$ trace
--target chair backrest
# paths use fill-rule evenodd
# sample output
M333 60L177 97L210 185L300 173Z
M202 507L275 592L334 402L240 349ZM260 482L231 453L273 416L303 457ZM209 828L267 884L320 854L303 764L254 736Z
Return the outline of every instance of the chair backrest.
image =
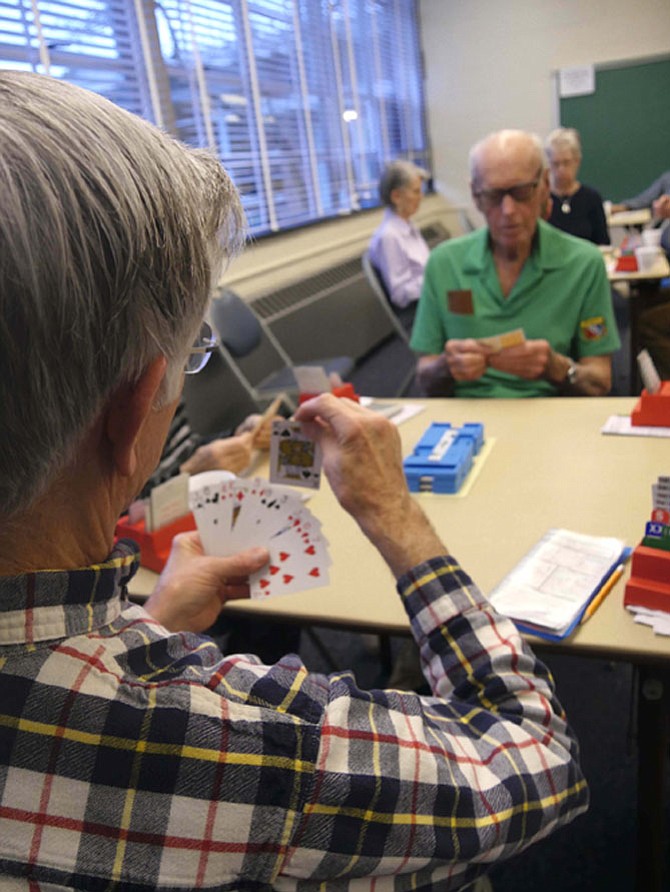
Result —
M246 302L230 289L223 289L214 296L211 306L211 318L222 342L234 357L238 358L248 355L260 344L262 335L261 325L256 315Z
M406 329L398 315L397 309L391 303L387 290L380 273L371 260L367 249L362 256L361 261L363 269L369 284L391 320L397 333L403 340L408 341L409 337Z
M362 267L368 281L376 293L378 297L382 297L390 303L391 299L382 275L370 259L370 252L366 251L361 258Z
M252 390L274 373L290 365L290 360L250 305L230 289L223 289L212 299L211 312L211 319L220 338L223 351L236 365L238 372L245 377Z
M368 280L371 285L377 292L381 291L381 295L390 303L390 296L383 278L378 268L372 263L368 250L362 255L362 263L363 269Z
M254 397L254 393L231 365L220 350L216 349L212 354L208 363L198 374L185 376L183 394L190 426L199 434L208 435L226 431L231 431L250 414L259 411L259 405Z

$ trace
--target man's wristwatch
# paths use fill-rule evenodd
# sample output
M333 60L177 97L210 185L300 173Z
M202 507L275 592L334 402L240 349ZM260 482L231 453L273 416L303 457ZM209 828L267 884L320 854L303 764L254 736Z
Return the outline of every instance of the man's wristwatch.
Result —
M578 372L578 366L574 361L570 360L570 364L566 373L565 380L568 384L573 385L576 383L577 376Z

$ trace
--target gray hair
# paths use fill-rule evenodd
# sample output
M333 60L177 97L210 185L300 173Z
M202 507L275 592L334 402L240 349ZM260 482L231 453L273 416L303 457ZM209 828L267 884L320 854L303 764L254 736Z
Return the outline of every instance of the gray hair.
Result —
M381 202L386 206L393 208L393 203L391 199L391 193L396 189L408 186L417 176L424 181L430 176L426 170L407 160L396 160L386 165L382 173L379 184L379 194Z
M554 151L569 150L577 159L581 159L582 155L581 141L578 131L573 128L556 128L547 137L545 141L545 151L549 154Z
M97 95L58 80L24 72L0 71L0 374L0 515L6 518L34 502L73 458L77 447L114 389L137 379L149 363L161 354L168 359L168 372L158 400L164 404L176 397L184 361L201 323L213 285L228 253L238 249L243 239L243 219L237 192L217 160L207 152L189 149L151 125Z
M530 157L536 157L537 167L543 172L547 166L542 141L537 134L521 130L505 129L489 134L472 146L469 153L469 165L470 179L473 184L477 183L480 171L479 167L482 155L490 148L495 146L499 151L504 152L512 147L523 145L528 149Z

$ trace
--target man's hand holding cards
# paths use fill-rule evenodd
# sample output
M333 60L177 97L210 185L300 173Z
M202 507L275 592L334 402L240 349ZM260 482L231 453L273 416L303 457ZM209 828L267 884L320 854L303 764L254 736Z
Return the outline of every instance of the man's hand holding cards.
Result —
M492 336L477 339L478 343L490 347L492 352L496 353L508 348L520 345L525 342L525 335L523 329L520 328Z
M478 343L492 351L487 358L487 365L492 369L529 380L544 378L551 380L552 364L556 355L546 339L526 339L524 329L517 329L494 336L478 339ZM560 369L564 371L563 360L560 360Z
M457 381L474 381L480 379L486 372L489 366L498 368L501 363L501 359L509 349L525 344L525 335L523 329L518 329L507 332L481 338L449 339L445 345L445 355L450 376Z
M291 593L329 584L328 569L331 562L327 549L328 543L321 531L321 525L299 498L258 478L246 480L240 478L214 483L204 482L202 486L191 486L190 502L205 553L214 556L227 557L254 546L267 547L271 559L263 569L249 578L250 592L252 599Z

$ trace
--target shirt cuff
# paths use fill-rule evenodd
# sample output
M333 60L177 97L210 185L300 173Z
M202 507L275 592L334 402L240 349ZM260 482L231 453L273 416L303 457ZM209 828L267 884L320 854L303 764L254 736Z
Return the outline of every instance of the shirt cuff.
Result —
M418 565L399 578L397 582L397 589L413 624L417 622L424 633L467 611L478 610L485 606L490 606L485 597L469 576L460 566L456 559L448 554L428 560Z

